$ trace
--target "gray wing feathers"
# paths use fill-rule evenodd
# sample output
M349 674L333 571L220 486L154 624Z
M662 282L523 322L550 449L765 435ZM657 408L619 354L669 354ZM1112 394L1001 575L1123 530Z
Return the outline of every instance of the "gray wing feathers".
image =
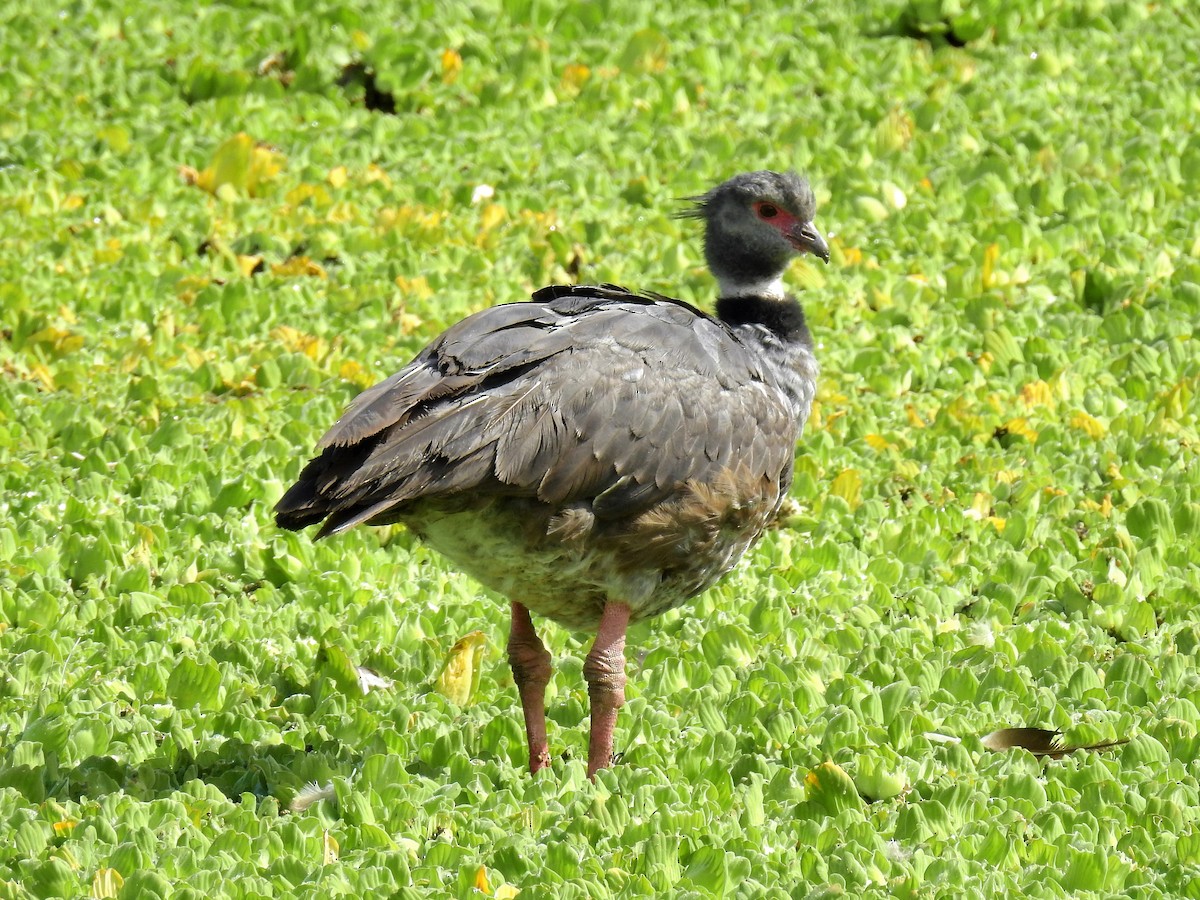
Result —
M535 399L528 396L514 406L502 424L502 432L495 445L496 449L494 469L496 477L504 484L534 487L533 481L539 473L552 469L557 459L563 456L568 446L568 428L561 410L555 408L541 397Z
M535 497L553 504L589 499L599 518L639 512L691 479L710 480L724 467L744 464L763 476L776 477L791 465L790 449L797 430L782 396L765 379L752 353L715 321L678 302L654 302L606 288L596 296L579 296L491 308L457 323L400 372L361 394L319 443L320 454L279 504L280 521L302 525L328 517L323 535L370 519L385 521L409 500L472 491ZM780 445L790 448L786 459L780 457Z
M420 365L424 354L400 372L375 385L358 395L332 428L325 434L318 444L318 450L334 447L346 447L356 444L390 426L407 420L418 404L453 395L457 391L469 386L471 379L462 377L440 376L426 365Z

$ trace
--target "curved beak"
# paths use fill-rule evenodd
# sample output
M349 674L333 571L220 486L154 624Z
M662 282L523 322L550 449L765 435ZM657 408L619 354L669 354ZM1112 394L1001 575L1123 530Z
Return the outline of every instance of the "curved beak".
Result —
M828 245L824 238L812 222L802 224L797 223L788 230L787 235L792 244L801 252L808 252L820 258L828 265L830 258L830 253Z

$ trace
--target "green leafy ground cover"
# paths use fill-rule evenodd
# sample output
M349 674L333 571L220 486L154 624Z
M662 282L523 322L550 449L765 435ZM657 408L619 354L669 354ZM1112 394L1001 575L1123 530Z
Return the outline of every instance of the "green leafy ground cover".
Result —
M91 2L14 2L0 14L0 897L652 896L1200 897L1200 483L1195 326L1200 313L1200 16L1191 2L945 2L665 4L520 0L412 4ZM503 655L507 610L399 530L363 530L321 544L274 529L268 511L344 403L461 315L556 280L614 281L708 303L712 290L692 225L669 218L676 201L742 169L795 166L813 176L834 255L830 267L794 266L826 367L817 411L799 450L794 510L731 578L688 608L635 631L618 766L586 782L585 642L548 625L544 634L560 665L549 695L553 771L529 778L517 699ZM1062 730L1069 743L1131 738L1119 749L1052 760L983 748L981 734L1019 724ZM456 681L461 706L436 688L453 644L478 630L484 651ZM332 791L300 812L291 803L311 781ZM356 665L392 683L363 691Z

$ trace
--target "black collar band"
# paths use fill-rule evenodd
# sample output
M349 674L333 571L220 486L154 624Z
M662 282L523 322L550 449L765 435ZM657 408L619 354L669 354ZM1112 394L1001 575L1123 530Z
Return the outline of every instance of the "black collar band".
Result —
M798 302L790 296L782 300L753 296L719 298L716 304L717 317L726 324L734 327L742 325L762 325L784 341L802 343L811 347L812 341L802 308Z

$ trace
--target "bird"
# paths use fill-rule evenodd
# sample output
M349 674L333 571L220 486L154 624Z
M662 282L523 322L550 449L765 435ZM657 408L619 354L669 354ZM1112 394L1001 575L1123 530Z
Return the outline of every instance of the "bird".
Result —
M532 614L595 636L582 668L591 706L587 777L612 764L615 723L625 700L626 635L628 624L660 615L705 591L730 570L770 525L790 490L797 441L811 409L819 370L802 305L784 287L782 276L796 255L808 253L829 263L829 244L814 224L816 201L808 180L794 172L763 171L740 173L696 197L677 216L702 220L705 261L718 286L714 315L678 299L610 284L547 286L520 301L488 307L457 322L432 341L398 372L359 394L318 443L316 453L274 509L278 527L296 531L321 522L317 539L339 534L357 525L401 524L461 570L508 600L512 616L506 651L524 715L531 774L550 766L544 702L553 662L533 623Z

